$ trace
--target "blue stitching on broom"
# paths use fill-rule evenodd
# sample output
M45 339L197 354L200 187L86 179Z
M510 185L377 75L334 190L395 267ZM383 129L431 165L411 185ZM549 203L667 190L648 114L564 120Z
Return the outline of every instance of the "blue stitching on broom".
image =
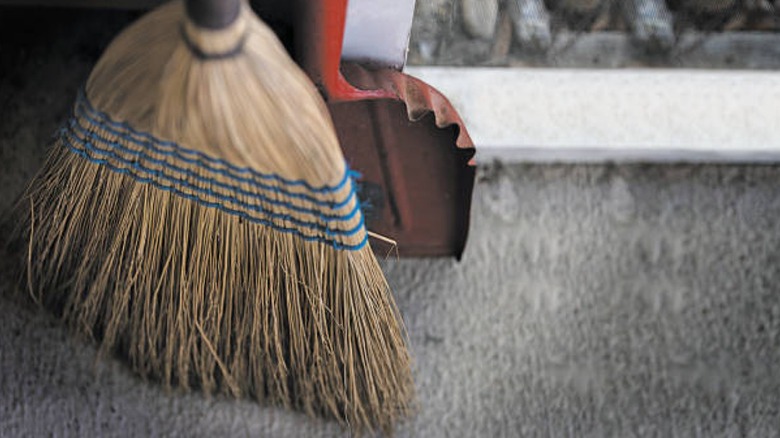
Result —
M104 138L86 129L78 123L73 117L68 123L71 133L70 137L81 144L85 143L78 134L83 135L93 140L92 144L94 148L110 154L126 164L132 164L136 162L125 159L111 150L115 149L125 153L140 157L145 161L157 164L178 173L182 173L205 183L218 186L229 190L238 192L249 197L257 199L270 204L283 206L298 212L326 217L330 219L341 219L348 220L354 217L359 208L357 204L349 213L343 215L322 213L318 210L297 206L289 202L270 198L259 193L247 191L235 186L210 178L200 175L187 168L180 167L162 160L156 159L143 152L127 148L120 144ZM350 191L344 200L337 203L330 201L324 201L316 199L310 199L305 195L297 193L290 193L273 186L269 186L268 190L287 196L300 199L335 210L347 206L352 200L354 189ZM163 172L162 176L172 181L180 182L180 180ZM110 145L112 149L100 148L100 144ZM196 188L199 186L191 186L184 182L184 186ZM64 129L61 135L67 135ZM155 170L144 166L144 169Z
M292 233L308 241L317 241L328 244L337 249L357 250L362 248L368 241L367 232L359 243L354 245L344 244L332 239L304 234L298 228L290 228L279 225L269 220L260 219L218 203L207 201L194 195L183 192L175 187L162 184L152 178L146 178L134 173L129 169L116 167L107 160L96 158L74 146L68 138L61 137L66 146L73 152L91 162L104 166L113 171L130 176L138 182L151 184L160 189L171 192L186 199L194 201L208 207L217 208L228 213L237 215L249 221L270 227L283 232ZM364 226L364 219L361 214L360 220L356 227L351 230L337 230L323 229L318 225L295 219L288 216L269 212L268 216L281 216L281 219L323 232L326 236L333 236L337 235L350 236L362 230ZM89 147L86 141L84 146Z
M80 119L81 116L88 121L90 125L95 125L127 141L135 144L160 155L171 156L188 163L196 165L207 170L207 171L216 173L239 182L246 183L264 190L270 190L277 191L291 197L297 198L334 208L339 208L343 206L345 201L338 203L321 200L305 193L288 191L281 187L266 184L259 182L252 178L237 176L224 169L216 169L199 159L188 158L182 155L176 150L162 150L156 147L154 141L143 141L124 135L120 132L100 124L101 122L90 118L88 114L80 114L77 112L72 119L77 120L76 124L82 131L89 131L91 126L83 126ZM325 194L330 193L337 192L343 189L349 178L355 179L360 177L359 173L348 168L347 171L339 184L333 187L333 191L314 191L314 193L321 193ZM103 142L113 145L123 150L132 151L106 139L98 134L93 134ZM203 154L203 157L213 158Z
M273 173L265 174L247 167L238 167L224 160L212 157L196 150L188 149L174 142L161 140L145 132L138 131L128 124L113 120L106 114L94 108L89 101L83 88L78 93L76 108L79 109L79 104L83 104L86 110L95 115L83 114L86 119L92 123L101 127L123 139L154 150L162 154L173 154L184 161L202 166L218 173L225 172L225 169L216 169L201 161L183 156L179 152L195 156L202 160L221 165L240 173L248 173L263 179L272 179L293 186L303 186L309 190L318 193L333 192L341 190L353 174L349 169L342 180L335 186L326 185L318 187L312 186L304 180L290 180ZM154 145L172 148L172 151L160 151ZM147 143L132 137L128 134L134 135L147 140ZM227 173L227 175L237 179L241 177ZM110 126L127 131L123 132L109 127ZM100 121L94 119L99 117Z
M111 158L145 173L169 182L173 183L178 186L187 188L240 206L244 208L273 215L278 213L273 213L268 211L261 206L244 202L234 197L222 194L214 191L209 188L205 188L191 184L185 180L168 174L160 170L147 167L137 161L129 160L121 156L110 150L102 149L91 142L83 140L77 137L68 135L64 132L62 138L66 140L72 147L74 141L79 145L96 153ZM268 202L270 203L277 204L294 211L299 210L307 214L316 216L326 222L337 222L348 221L354 218L356 214L360 211L359 205L356 203L351 212L343 216L339 215L330 215L322 213L318 211L295 206L282 201ZM315 224L311 222L302 221L302 224ZM354 193L350 193L350 198L354 196Z

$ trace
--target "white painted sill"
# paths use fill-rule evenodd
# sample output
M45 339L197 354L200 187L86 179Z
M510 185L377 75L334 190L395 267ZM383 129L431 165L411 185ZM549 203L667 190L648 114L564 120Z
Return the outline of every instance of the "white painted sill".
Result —
M780 72L733 70L635 69L594 70L570 69L428 67L407 67L407 72L429 83L444 93L460 113L478 149L477 160L483 162L498 158L506 161L563 162L634 161L653 162L683 161L692 162L780 162Z

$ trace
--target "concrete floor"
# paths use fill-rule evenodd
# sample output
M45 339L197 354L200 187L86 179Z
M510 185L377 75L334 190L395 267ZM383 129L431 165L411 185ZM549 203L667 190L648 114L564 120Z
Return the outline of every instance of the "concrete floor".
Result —
M410 332L421 412L400 427L399 437L629 436L780 436L780 296L777 285L780 278L780 168L773 166L661 165L507 165L483 163L476 189L471 237L463 260L389 260L383 263ZM327 437L345 435L336 425L246 401L163 392L157 385L141 381L116 360L95 360L95 348L69 337L56 320L39 311L16 290L6 268L0 269L0 436L298 436ZM67 114L70 103L107 38L128 19L119 15L70 13L42 20L28 18L28 32L11 38L5 24L25 17L0 14L0 210L5 212L41 162L48 137Z

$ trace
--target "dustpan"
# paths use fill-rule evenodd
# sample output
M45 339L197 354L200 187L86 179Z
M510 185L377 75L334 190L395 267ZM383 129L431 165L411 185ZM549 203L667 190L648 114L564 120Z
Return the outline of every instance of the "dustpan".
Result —
M364 207L368 229L392 241L375 238L371 243L376 252L384 253L395 249L400 256L461 256L466 243L475 170L473 158L475 149L462 120L445 96L429 85L390 66L342 61L341 53L347 10L347 0L299 0L294 11L294 57L320 88L329 106L344 153L351 167L361 173L359 194Z

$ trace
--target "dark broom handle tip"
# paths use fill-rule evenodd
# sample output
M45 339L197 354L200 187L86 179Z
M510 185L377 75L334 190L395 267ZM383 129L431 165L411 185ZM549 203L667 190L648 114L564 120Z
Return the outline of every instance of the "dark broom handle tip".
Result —
M216 30L226 28L235 21L239 14L241 7L241 0L186 0L185 4L187 16L197 26L209 29Z

